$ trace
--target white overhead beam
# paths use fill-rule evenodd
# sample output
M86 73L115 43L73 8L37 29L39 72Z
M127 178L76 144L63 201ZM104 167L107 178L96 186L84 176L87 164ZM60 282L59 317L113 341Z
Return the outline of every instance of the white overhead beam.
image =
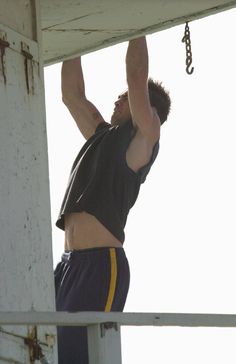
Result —
M227 10L236 7L236 0L210 0L200 1L178 0L148 0L144 1L134 0L130 1L120 0L102 0L98 1L90 0L71 0L70 2L63 0L41 0L43 51L44 64L48 65L91 52L143 35L161 31L189 21L195 20Z

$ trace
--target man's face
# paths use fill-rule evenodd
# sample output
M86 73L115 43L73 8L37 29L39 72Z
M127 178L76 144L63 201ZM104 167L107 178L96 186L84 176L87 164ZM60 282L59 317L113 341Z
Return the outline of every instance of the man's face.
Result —
M120 125L127 121L131 119L131 115L129 106L128 97L128 92L122 93L124 94L119 95L117 100L115 103L115 107L113 113L111 117L111 125Z

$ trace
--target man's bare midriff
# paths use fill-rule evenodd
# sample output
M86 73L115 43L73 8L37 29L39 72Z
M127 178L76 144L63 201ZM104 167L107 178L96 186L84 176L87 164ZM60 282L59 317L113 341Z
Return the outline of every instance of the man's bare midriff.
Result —
M118 239L114 237L112 233L105 228L94 216L85 212L79 213L70 213L65 216L65 250L75 250L91 248L98 247L122 247L122 243Z

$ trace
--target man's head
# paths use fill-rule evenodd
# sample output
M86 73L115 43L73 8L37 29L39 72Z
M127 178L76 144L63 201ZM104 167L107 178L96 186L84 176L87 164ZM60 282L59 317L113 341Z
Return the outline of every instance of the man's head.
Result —
M161 83L153 81L150 77L148 80L148 86L150 102L151 106L155 108L159 116L162 125L166 120L170 110L171 101L168 92L164 88ZM119 95L118 99L115 103L115 107L111 119L111 125L119 125L131 119L131 114L129 106L128 97L128 91L127 91Z
M148 85L150 102L151 106L153 106L156 110L160 119L162 125L167 119L168 115L170 111L171 101L169 94L162 85L163 84L156 81L155 82L152 78L148 78Z

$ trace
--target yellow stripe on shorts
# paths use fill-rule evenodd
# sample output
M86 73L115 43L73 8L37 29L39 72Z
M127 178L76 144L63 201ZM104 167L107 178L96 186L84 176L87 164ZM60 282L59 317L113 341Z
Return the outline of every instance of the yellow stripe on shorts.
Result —
M111 309L114 298L116 286L117 276L117 266L116 253L115 248L110 248L109 250L110 254L111 270L110 283L108 296L107 301L105 308L105 312L109 312Z

